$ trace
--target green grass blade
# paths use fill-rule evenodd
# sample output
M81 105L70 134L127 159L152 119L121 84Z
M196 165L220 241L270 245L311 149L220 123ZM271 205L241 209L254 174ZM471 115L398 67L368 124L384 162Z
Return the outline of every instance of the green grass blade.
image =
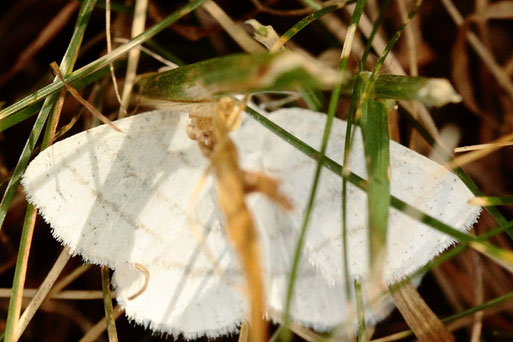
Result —
M384 0L380 6L378 18L376 20L373 25L373 28L370 35L369 34L368 40L359 65L359 70L360 72L364 71L366 62L371 49L372 49L372 44L375 36L378 30L381 26L383 22L385 16L386 10L389 6L391 0Z
M208 100L214 99L220 96L235 93L247 93L263 91L293 90L303 86L309 86L313 88L329 88L336 82L341 80L342 75L309 58L297 54L289 51L275 53L237 54L210 59L167 71L141 75L136 82L142 104L146 99L184 102ZM348 77L341 81L351 81Z
M461 101L461 97L457 94L448 81L444 79L417 77L397 75L382 75L377 78L374 88L377 97L381 99L410 100L416 100L429 107L435 106L439 107L451 102L456 103Z
M33 205L28 204L22 231L19 249L13 281L6 322L4 339L8 342L15 341L17 324L21 310L23 288L24 286L26 275L26 269L28 261L28 253L30 249L37 212Z
M134 47L148 40L185 15L189 13L209 0L196 0L189 3L180 9L176 11L141 34L107 54L70 74L65 80L72 85L78 80L83 78L101 69L117 59ZM40 101L48 96L53 94L61 90L63 86L62 82L58 80L25 97L19 101L0 111L0 120L5 118L26 107Z
M389 177L390 161L390 139L388 133L388 106L385 102L377 101L369 98L361 104L362 113L360 123L362 133L367 172L368 176L367 194L369 217L369 236L370 270L375 269L376 262L383 256L383 246L385 246L387 231L389 211L390 195L390 181Z
M1 132L17 124L30 117L36 113L41 109L43 104L40 102L33 105L23 109L3 119L0 119L0 132ZM101 79L110 72L108 67L104 67L90 75L83 78L75 82L74 85L75 89L79 90ZM113 64L115 70L122 68L126 65L126 60L123 60Z
M356 279L354 281L355 296L356 298L356 303L358 323L358 330L357 334L359 342L366 342L367 340L365 320L365 307L363 299L362 286L360 280Z
M37 113L41 110L43 103L36 103L12 115L7 117L0 121L0 132L1 132L29 118Z
M332 12L346 5L348 1L347 0L339 4L325 7L305 17L285 32L274 45L271 50L271 52L278 51L285 43L291 39L298 33L310 24L314 22L323 16ZM318 90L304 86L299 89L299 90L308 107L315 111L323 111L325 104L324 96Z
M313 209L317 188L319 181L325 153L331 130L331 126L335 115L341 88L341 82L335 86L331 96L329 109L323 135L320 153L318 155L317 164L312 184L311 190L307 204L300 232L296 245L294 257L292 266L290 270L285 306L285 311L284 324L286 328L290 323L290 319L289 315L292 303L293 293L302 251L312 210ZM359 0L356 6L351 19L346 42L348 46L344 45L343 54L339 67L339 71L345 71L347 64L348 53L344 56L344 51L350 51L352 42L351 32L354 34L357 25L360 20L365 4L366 0ZM284 336L285 341L290 340L290 333ZM285 329L286 333L290 330Z
M344 145L344 150L343 165L348 165L348 162L353 140L352 128L358 99L358 91L361 81L360 74L364 69L367 58L371 48L373 40L378 29L381 25L383 21L385 12L389 4L390 0L385 0L380 9L379 15L373 26L373 29L367 43L359 65L359 72L356 76L353 89L352 88L351 97L352 97L348 114L347 124ZM344 275L346 287L346 294L347 298L351 298L351 293L349 289L350 280L348 259L347 222L347 178L343 177L342 182L342 232L343 254Z
M298 33L307 26L313 22L314 22L323 16L332 12L346 5L349 0L345 0L339 4L325 7L317 11L310 14L301 20L285 32L274 45L271 51L275 51L277 50Z

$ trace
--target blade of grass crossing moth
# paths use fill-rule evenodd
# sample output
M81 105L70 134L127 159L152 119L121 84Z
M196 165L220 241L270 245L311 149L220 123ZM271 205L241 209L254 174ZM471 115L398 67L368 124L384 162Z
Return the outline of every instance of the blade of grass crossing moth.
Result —
M369 53L372 46L372 42L377 31L383 21L385 11L389 4L390 0L386 0L380 8L379 16L375 22L370 36L361 59L357 76L354 84L347 122L346 133L344 144L344 152L343 165L347 166L351 150L354 135L352 133L352 129L358 96L359 85L361 81L360 74L363 70ZM342 235L343 253L342 258L343 258L346 298L351 298L349 270L348 256L347 235L347 183L348 179L343 176L342 183Z
M374 271L381 272L382 265L376 264L380 261L384 261L384 250L388 221L390 197L390 157L388 127L388 112L389 106L383 101L375 101L368 97L360 106L362 114L361 115L360 125L362 132L368 178L367 189L369 221L370 267L371 273Z
M391 0L385 0L381 6L379 15L373 26L373 30L370 35L359 65L359 73L358 73L353 87L352 98L348 115L346 134L344 145L344 157L343 161L344 165L347 165L351 149L353 137L352 131L352 127L356 109L356 103L358 99L358 94L359 84L361 80L360 74L364 69L365 64L372 45L373 40L376 33L383 21L385 12ZM348 269L349 269L347 253L348 246L347 245L347 178L343 176L342 187L342 214L343 218L342 223L343 259L345 273L346 289L346 295L348 299L352 296L349 290L349 276Z
M352 172L342 172L343 166L331 159L294 136L262 115L251 108L249 106L244 110L256 120L289 143L294 147L306 155L317 161L321 161L322 165L332 172L341 177L346 178L351 183L364 191L367 191L367 181ZM464 233L424 213L416 208L393 196L390 196L390 206L400 211L406 215L435 229L452 237L461 242L465 243L474 242L472 247L483 244L479 237ZM508 258L513 254L511 251L499 248L501 253L506 253ZM509 229L512 227L506 223L501 229ZM486 251L487 246L481 248Z
M288 327L290 323L290 317L289 317L297 272L301 258L301 254L306 236L309 220L314 204L317 188L319 182L323 160L327 158L325 154L333 120L336 111L341 89L341 83L337 83L334 87L331 98L320 151L309 197L306 208L300 233L296 245L294 257L289 276L285 305L284 330L283 340L290 341L291 337L290 331ZM347 58L349 55L353 41L354 34L356 26L359 21L365 5L366 0L359 0L357 3L351 19L339 66L339 70L344 71L347 65Z
M370 76L366 77L362 85L363 90L360 99L360 103L355 114L355 120L361 120L361 125L368 177L368 183L367 192L368 196L370 261L371 277L376 270L379 278L381 265L375 265L378 260L384 263L384 258L380 257L386 237L390 197L389 180L388 170L390 166L389 155L389 144L387 115L388 109L385 102L375 100L371 98L374 94L374 89L377 76L388 54L399 38L402 32L408 23L415 14L422 1L418 0L415 9L410 12L407 19L396 32L390 40L379 58Z
M164 19L148 29L138 36L107 54L70 74L65 80L72 85L77 81L101 69L120 57L132 48L146 41L154 36L182 17L194 10L208 0L196 0L189 3L171 14ZM64 84L59 80L50 84L27 96L19 101L0 111L0 120L61 90Z
M20 158L13 172L0 204L0 230L2 226L9 206L21 179L21 177L27 165L33 150L49 114L52 110L59 94L53 94L46 98L41 110L21 154ZM80 10L72 37L61 63L61 71L66 75L72 71L77 55L78 50L82 40L88 20L97 0L88 0L83 3Z
M349 273L349 266L347 238L347 198L345 184L346 181L343 177L342 182L342 209L342 241L343 245L342 260L344 267L344 277L346 293L346 298L351 298L352 295L350 290L351 286L350 285L351 281ZM364 1L358 3L353 13L348 29L345 42L342 50L339 68L344 71L347 67L347 63L350 55L351 49L358 23L361 17L365 3ZM338 103L340 89L336 89L332 94L330 102L330 110L334 112ZM350 110L354 108L356 101L356 87L358 83L358 75L353 87L353 97L351 103ZM346 145L351 136L351 122L350 120L346 133ZM347 162L346 157L348 153L346 149L350 144L344 147L345 149L344 162Z
M116 328L113 313L112 298L110 288L110 283L109 268L105 266L102 266L101 269L102 287L104 303L105 315L106 320L107 324L107 329L109 340L109 342L117 342L118 340Z

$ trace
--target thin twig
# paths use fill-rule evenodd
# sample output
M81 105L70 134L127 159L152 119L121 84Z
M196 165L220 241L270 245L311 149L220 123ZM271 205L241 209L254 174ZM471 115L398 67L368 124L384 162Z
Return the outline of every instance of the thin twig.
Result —
M51 66L55 73L63 83L72 96L83 105L96 117L105 124L109 125L110 127L119 132L126 133L112 123L112 121L107 118L92 105L86 100L72 87L65 81L56 63L52 61Z

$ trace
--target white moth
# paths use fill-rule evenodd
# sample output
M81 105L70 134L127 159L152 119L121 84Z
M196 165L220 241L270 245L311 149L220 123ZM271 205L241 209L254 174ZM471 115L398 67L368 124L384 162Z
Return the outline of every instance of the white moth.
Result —
M89 262L108 266L115 270L113 278L117 300L124 308L128 317L156 331L193 338L205 335L211 337L234 332L245 317L247 304L242 291L244 281L235 255L223 231L223 218L217 207L215 187L210 178L195 205L194 216L213 258L206 256L187 222L187 214L190 197L208 164L196 144L185 135L189 117L183 113L167 111L153 111L114 122L127 134L120 133L107 126L100 126L57 143L39 154L29 166L22 181L28 197L52 228L55 237ZM266 129L249 116L244 116L241 128L231 134L238 149L242 168L260 171L280 179L282 191L292 200L294 211L285 213L261 195L249 195L248 201L261 237L265 260L268 314L272 319L282 312L292 256L310 189L315 162ZM291 316L294 321L319 330L329 329L346 320L350 314L346 306L341 245L341 177L324 169L296 285ZM391 142L391 194L460 230L468 230L478 217L481 209L466 204L472 194L457 177L432 161L396 143ZM390 209L385 280L390 283L413 272L454 243L453 239L430 228L394 209ZM365 193L350 184L348 195L349 257L351 275L365 277L368 263L367 222L367 199ZM313 147L319 146L326 116L322 114L295 108L282 110L269 114L270 119ZM346 123L335 118L327 156L341 163ZM357 130L349 165L353 172L365 178L364 154L360 131ZM135 299L129 299L144 283L144 274L134 267L135 263L142 264L150 273L148 288ZM380 319L369 311L370 320Z

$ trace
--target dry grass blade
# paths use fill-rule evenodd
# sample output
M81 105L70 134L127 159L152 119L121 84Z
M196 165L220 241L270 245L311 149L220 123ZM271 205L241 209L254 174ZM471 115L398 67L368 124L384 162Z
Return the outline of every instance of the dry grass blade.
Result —
M25 329L43 302L50 291L57 278L60 274L70 258L69 250L66 246L59 256L54 265L47 275L34 297L23 313L18 323L18 326L16 330L16 339L19 339L23 333Z
M141 51L145 53L166 66L170 68L176 68L180 66L177 64L167 59L147 48L146 48L142 45L139 46L139 47ZM116 38L115 41L118 42L123 43L127 43L130 39L120 38Z
M491 143L480 144L474 145L465 146L454 148L454 153L468 152L473 151L487 149L492 149L506 147L513 146L513 141L500 142L496 141L497 142Z
M480 108L476 100L470 74L469 58L465 44L465 38L470 25L468 21L467 24L463 25L460 29L457 40L453 46L451 55L452 65L452 78L458 93L462 96L463 102L468 108L495 129L501 128L499 124Z
M220 102L219 113L214 114L212 129L212 138L215 143L210 158L216 174L218 193L218 199L220 207L226 218L226 229L231 242L238 253L246 279L246 283L251 306L251 316L250 342L263 342L267 340L268 328L264 318L265 311L263 273L261 265L261 256L260 243L253 224L251 215L244 201L245 194L237 159L237 151L233 143L228 136L228 129L221 120L223 113L229 113Z
M249 336L250 326L249 322L245 321L243 321L240 330L239 335L238 342L248 342Z
M47 299L60 300L96 300L103 299L103 295L102 291L76 290L68 290L53 294L50 293L47 297ZM29 289L25 288L23 292L23 299L34 298L38 293L41 289ZM11 294L11 288L0 288L0 298L10 298ZM45 305L44 301L41 307Z
M472 47L482 60L497 81L509 95L512 100L513 98L513 82L507 75L499 64L495 60L493 56L474 33L468 31L465 36ZM451 17L458 27L462 27L465 25L465 21L451 0L442 0L443 5L444 5Z
M66 88L72 95L74 97L96 117L105 124L109 125L111 127L118 132L125 133L115 125L92 105L86 100L72 87L66 82L65 82L63 77L56 63L54 62L50 65L55 73L64 84Z
M92 264L83 264L77 268L57 282L51 290L50 293L50 297L52 297L57 294L64 288L91 268Z
M110 282L109 269L105 266L101 267L102 286L105 314L106 324L109 340L109 342L118 342L117 333L115 323L115 312L112 306L112 298L110 290Z
M470 17L473 19L485 20L496 19L513 19L513 2L507 1L501 1L503 2L491 3L486 3L484 9L475 14Z
M138 63L140 55L140 46L136 46L129 51L128 56L128 60L126 76L121 99L121 104L118 115L119 118L123 118L127 113L127 109L130 102L131 95L133 88L137 70ZM136 0L134 18L132 24L131 38L133 38L144 32L146 19L146 15L148 4L148 0Z
M481 149L472 149L473 151L466 154L458 157L454 159L450 162L444 165L445 167L452 170L479 159L484 157L505 146L509 146L510 143L513 139L513 133L505 135L493 142L488 144L483 144ZM462 152L461 150L457 152Z
M301 16L309 14L313 12L314 10L310 8L297 9L293 10L279 10L271 8L265 5L259 0L251 0L252 2L258 10L267 13L275 15L284 16Z
M420 342L443 342L454 341L454 337L452 335L446 328L440 320L431 310L420 296L414 286L409 282L392 294L396 305L403 316L408 325L413 331Z
M205 2L202 7L214 18L218 21L218 22L224 29L237 43L244 50L251 53L262 52L266 50L255 41L240 27L213 1Z
M81 342L92 342L97 341L99 337L107 328L107 321L105 317L104 317L91 328L87 331L87 333L78 341ZM113 308L112 315L113 320L117 320L121 315L124 312L118 305Z

